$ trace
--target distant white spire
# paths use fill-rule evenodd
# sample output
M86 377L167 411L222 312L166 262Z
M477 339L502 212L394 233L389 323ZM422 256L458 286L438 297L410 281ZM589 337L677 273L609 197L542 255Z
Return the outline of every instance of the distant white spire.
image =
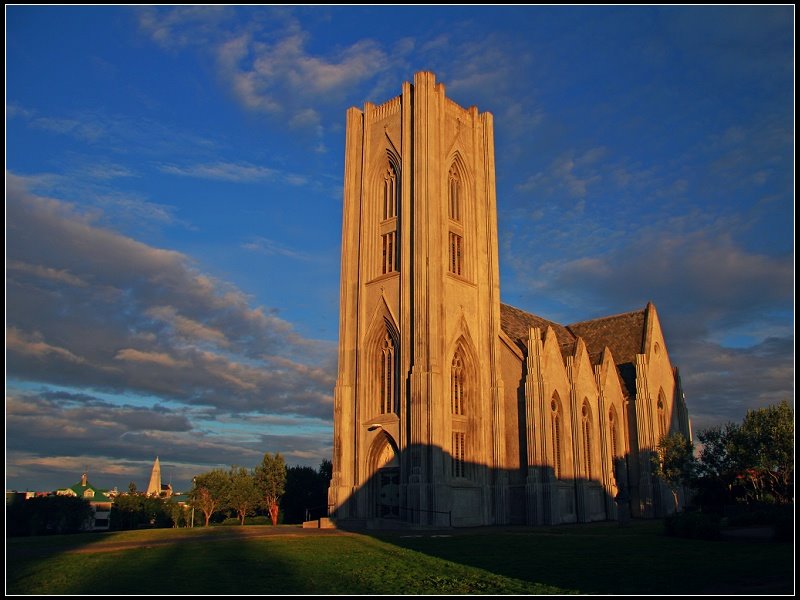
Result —
M149 483L146 492L146 496L159 496L161 491L161 473L159 459L156 457L152 470Z

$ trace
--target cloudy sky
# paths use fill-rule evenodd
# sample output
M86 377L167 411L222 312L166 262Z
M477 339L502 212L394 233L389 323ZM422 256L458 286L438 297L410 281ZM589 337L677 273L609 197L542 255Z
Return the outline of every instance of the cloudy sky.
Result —
M284 453L288 463L316 466L331 454L333 386L335 382L345 109L387 100L420 70L433 70L455 102L495 114L502 300L563 324L642 308L651 299L659 311L673 362L680 367L694 430L742 418L747 410L794 397L794 69L793 7L127 7L6 6L6 488L44 490L73 484L87 468L92 482L103 487L145 486L156 454L164 477L180 490L198 473L216 466L255 466L265 451Z

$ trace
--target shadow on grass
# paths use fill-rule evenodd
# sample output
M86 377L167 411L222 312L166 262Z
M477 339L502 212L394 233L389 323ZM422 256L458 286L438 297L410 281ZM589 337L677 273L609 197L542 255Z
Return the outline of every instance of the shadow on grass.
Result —
M529 584L399 547L368 536L338 532L310 532L299 529L255 536L249 527L222 535L212 530L191 536L175 536L171 543L163 537L108 545L101 551L77 547L69 551L59 551L44 559L18 560L8 568L8 592L16 594L116 594L161 595L325 594L332 595L368 594L411 594L498 593L512 594L564 593L568 590Z
M259 527L164 530L103 535L103 539L78 539L74 536L55 536L49 556L7 553L7 592L11 594L96 594L174 595L313 594L341 595L360 594L558 594L570 592L612 594L784 594L793 592L793 545L786 543L715 542L664 537L659 522L636 522L624 529L610 523L532 528L481 528L468 530L383 532L360 534L289 527Z
M710 541L668 537L664 535L662 521L634 521L627 527L620 527L615 523L605 523L460 531L374 533L380 539L396 545L460 564L479 568L501 576L562 588L576 589L585 594L790 594L794 591L793 545L786 543L760 543L756 546L746 541Z

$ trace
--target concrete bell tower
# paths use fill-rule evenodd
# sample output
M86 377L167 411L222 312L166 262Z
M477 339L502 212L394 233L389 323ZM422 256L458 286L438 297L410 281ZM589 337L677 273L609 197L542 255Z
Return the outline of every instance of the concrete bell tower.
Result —
M503 391L498 355L500 316L493 124L491 113L461 107L446 96L444 87L431 72L418 72L412 83L403 83L402 94L381 105L365 104L362 110L351 108L347 111L342 242L338 379L335 387L333 477L329 491L329 512L338 522L372 526L484 525L501 521L506 500L502 460L504 450Z

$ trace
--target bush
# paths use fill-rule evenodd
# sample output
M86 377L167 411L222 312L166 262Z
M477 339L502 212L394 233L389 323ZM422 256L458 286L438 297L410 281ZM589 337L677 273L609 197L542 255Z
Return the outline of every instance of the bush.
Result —
M794 529L794 505L765 505L752 510L733 515L728 520L728 524L733 527L764 526L772 527L774 531L774 536L776 540L785 541L789 541L793 539Z
M664 518L665 533L671 536L711 540L720 538L721 519L720 515L697 512L684 512L672 514Z

